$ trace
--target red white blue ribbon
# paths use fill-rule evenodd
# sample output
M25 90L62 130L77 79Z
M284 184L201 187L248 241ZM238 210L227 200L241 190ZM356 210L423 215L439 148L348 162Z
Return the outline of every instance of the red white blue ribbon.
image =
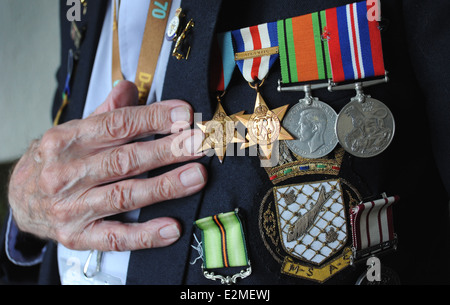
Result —
M238 53L263 49L274 47L278 46L277 22L271 22L245 28L238 30L232 31L232 35L235 43L235 53ZM254 82L258 80L263 80L278 57L278 54L274 54L269 56L264 56L240 60L237 60L236 63L244 77L249 82Z
M370 22L367 16L368 12L367 1L363 1L326 10L327 28L327 34L333 78L333 81L338 82L365 78L377 76L383 76L385 72L382 49L381 36L378 22L374 20Z

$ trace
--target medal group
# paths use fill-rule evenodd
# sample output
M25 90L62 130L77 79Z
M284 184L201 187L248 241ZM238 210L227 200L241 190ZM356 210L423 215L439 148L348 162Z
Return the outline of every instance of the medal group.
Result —
M380 32L377 21L368 21L368 8L365 1L310 14L236 30L218 35L219 54L216 62L220 64L213 79L217 84L218 96L224 96L236 64L244 78L256 92L257 96L253 114L238 113L232 116L226 115L219 97L219 103L213 120L198 124L207 136L202 150L213 148L222 163L227 144L241 142L241 148L247 148L258 144L260 148L260 157L270 159L275 141L285 141L291 151L302 157L314 159L326 156L339 144L350 154L363 158L376 156L388 147L394 135L395 123L391 112L383 103L364 94L363 87L388 81L384 66ZM305 91L305 96L286 113L289 104L271 111L259 91L272 66L279 59L281 67L281 77L278 88L279 92L290 91ZM357 94L338 114L327 104L312 96L312 90L326 88L331 91L354 89ZM234 120L244 124L247 130L245 140L230 129Z
M396 248L396 235L393 228L392 204L398 201L398 196L388 197L384 194L378 199L363 201L357 189L338 175L345 152L360 158L370 158L383 152L390 144L394 135L395 125L392 113L383 103L363 93L363 88L388 81L384 65L379 23L369 18L370 5L365 1L313 13L218 34L213 56L212 90L217 92L217 108L212 120L197 124L206 136L201 151L213 149L222 164L228 144L241 143L241 149L258 146L260 159L274 187L267 192L260 206L259 221L260 234L267 249L281 266L280 272L286 275L322 283L357 261ZM197 220L195 224L202 234L200 255L203 260L202 271L206 278L230 284L251 275L251 267L247 252L244 232L238 210ZM236 65L256 95L253 114L239 113L227 116L222 103ZM271 68L278 61L282 70L277 91L303 91L305 96L289 109L289 104L272 110L263 99L260 90ZM357 94L337 114L331 106L313 96L312 91L326 88L330 91L354 89ZM235 275L219 275L209 270L224 270L230 267L246 267ZM289 178L313 174L308 182L294 183ZM245 137L236 131L237 123L242 123L247 131ZM262 161L271 159L275 151L277 161L267 166ZM364 273L358 283L364 282Z

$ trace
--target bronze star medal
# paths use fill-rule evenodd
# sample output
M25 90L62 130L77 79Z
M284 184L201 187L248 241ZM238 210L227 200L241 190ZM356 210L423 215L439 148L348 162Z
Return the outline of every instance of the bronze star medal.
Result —
M270 110L261 95L259 91L257 91L257 96L253 114L244 115L242 114L236 114L237 119L246 126L247 130L248 130L246 138L248 142L242 143L241 148L247 148L254 145L259 145L264 158L270 159L272 153L273 143L278 140L293 140L294 138L281 126L281 122L286 112L289 105L286 105L273 110Z
M218 102L218 105L212 120L199 123L196 124L203 132L205 134L205 138L199 151L205 151L210 149L214 149L215 153L219 159L222 164L225 155L228 144L238 142L242 142L236 136L235 124L237 115L241 115L245 112L242 111L234 115L228 116L225 112L220 102Z

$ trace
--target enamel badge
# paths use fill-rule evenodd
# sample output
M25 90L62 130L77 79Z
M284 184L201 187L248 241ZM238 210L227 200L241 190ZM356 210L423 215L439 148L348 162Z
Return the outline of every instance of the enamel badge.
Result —
M274 187L267 192L261 203L259 219L259 229L265 245L274 258L280 265L280 272L289 276L306 279L322 283L326 281L339 272L350 266L352 253L351 248L349 209L355 206L359 201L360 196L356 189L347 182L338 176L343 155L343 149L338 149L335 153L335 158L327 159L307 159L295 156L288 162L266 170L269 175ZM310 174L308 182L296 182L293 178Z

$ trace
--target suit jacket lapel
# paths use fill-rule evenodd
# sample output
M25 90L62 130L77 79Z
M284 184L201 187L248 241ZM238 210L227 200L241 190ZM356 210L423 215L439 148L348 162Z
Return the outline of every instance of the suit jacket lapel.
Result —
M209 61L211 44L215 31L215 27L221 3L221 0L202 0L194 1L184 1L182 7L188 20L192 18L195 22L195 26L189 36L191 48L189 60L177 60L171 56L166 73L162 99L181 99L190 103L193 107L195 112L210 116L214 110L209 95L208 85L209 81ZM158 204L142 209L139 221L144 222L157 217L173 217L181 221L184 232L179 241L170 247L158 249L150 249L132 252L130 259L127 282L129 284L182 284L187 262L189 258L190 246L193 230L193 222L196 218L203 195L201 192L187 198ZM174 167L167 167L151 173L152 176L160 174ZM203 159L204 164L210 159Z
M89 1L88 6L87 15L82 17L80 22L76 22L79 29L85 29L82 43L78 51L79 55L79 59L75 65L71 80L71 94L69 98L69 104L64 111L61 118L60 123L75 119L78 119L82 117L91 74L98 44L106 11L108 0L100 0L96 1ZM67 67L68 53L71 48L75 52L76 48L74 43L71 38L71 23L66 18L67 6L62 1L60 6L61 26L61 60L62 64L57 73L58 87L53 105L52 114L54 118L62 102L62 93L64 90L67 73Z

